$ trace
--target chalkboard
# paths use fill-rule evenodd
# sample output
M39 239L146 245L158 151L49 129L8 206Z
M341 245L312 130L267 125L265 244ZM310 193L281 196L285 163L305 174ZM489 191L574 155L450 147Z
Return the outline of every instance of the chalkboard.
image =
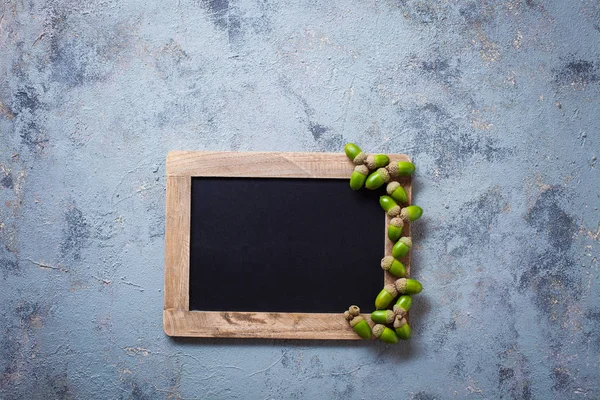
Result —
M362 304L364 311L373 311L373 302L383 284L380 262L384 245L385 220L378 202L379 193L368 191L351 192L347 180L334 179L250 178L192 178L191 195L190 277L189 293L190 310L336 313L347 309L350 304Z
M176 151L167 155L165 242L165 268L163 325L166 334L172 336L301 339L359 339L341 313L353 304L359 305L366 320L372 325L368 314L374 307L374 299L385 283L393 282L394 278L379 267L381 257L390 253L392 245L385 233L390 220L378 205L378 196L384 192L351 191L348 181L354 166L343 153L261 153ZM408 156L395 154L389 156L392 161L409 161ZM411 200L411 178L403 178L403 183ZM410 258L405 258L404 263L410 275ZM402 230L410 235L410 222Z

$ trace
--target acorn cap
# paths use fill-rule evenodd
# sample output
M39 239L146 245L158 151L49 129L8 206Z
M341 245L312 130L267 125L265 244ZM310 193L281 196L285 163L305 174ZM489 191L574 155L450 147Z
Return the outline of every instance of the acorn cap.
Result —
M356 167L355 165L354 171L360 173L361 175L368 176L369 174L369 169L367 166L363 165L357 165Z
M380 175L383 178L384 182L388 182L390 178L390 175L386 169L387 168L380 168L376 170Z
M394 261L395 260L393 256L385 256L381 261L381 268L386 271L389 271Z
M400 186L399 182L395 181L391 181L393 182L389 182L386 188L386 190L387 194L391 196L394 191Z
M368 155L365 161L365 165L371 170L375 169L376 167L376 163L375 156L373 155Z
M400 206L397 205L388 210L387 214L391 217L396 217L401 214L401 210Z
M349 310L350 315L356 316L360 315L360 308L358 306L354 305L352 305L351 307L350 305L348 312Z
M396 217L391 219L390 224L391 225L399 228L404 226L404 221L400 218Z
M400 213L400 218L401 218L405 221L410 221L409 214L408 210L405 208L403 208Z
M374 337L379 338L382 334L385 329L385 325L381 324L375 324L372 329L372 333Z
M408 322L406 320L404 317L397 316L394 321L393 323L393 327L396 329L401 327Z
M403 243L410 248L412 247L412 241L411 237L403 237L399 239L400 240L398 241Z
M393 323L396 317L396 314L391 310L386 310L386 323L389 324Z
M387 170L392 177L398 177L399 175L399 168L397 164L397 162L393 162L386 166L386 168Z
M361 315L355 317L349 322L351 327L353 327L362 321L364 321L364 319Z
M356 165L360 165L365 163L367 156L367 154L363 152L361 152L354 158L353 163Z
M388 292L391 296L395 298L398 294L398 292L397 288L395 284L387 284L384 286L384 290Z
M402 307L398 305L394 305L393 307L393 311L395 315L402 317L403 317L407 314L407 310L406 310Z
M346 320L351 321L354 317L354 316L350 314L348 310L347 310L344 312L344 316Z
M397 293L404 293L406 290L407 279L406 278L402 278L395 281L395 285L394 288L396 289Z

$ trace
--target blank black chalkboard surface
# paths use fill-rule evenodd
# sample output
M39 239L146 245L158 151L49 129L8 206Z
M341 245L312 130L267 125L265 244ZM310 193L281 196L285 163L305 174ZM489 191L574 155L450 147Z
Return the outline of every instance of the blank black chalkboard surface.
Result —
M385 234L389 220L377 202L383 191L351 191L348 180L354 167L344 154L318 153L177 152L168 153L167 162L164 329L169 336L320 339L359 339L341 314L352 304L359 304L366 320L374 307L374 299L385 284L395 279L380 269L380 260L392 247ZM405 155L391 155L392 160L409 160ZM404 181L410 199L410 177ZM410 273L410 261L406 260L407 269Z

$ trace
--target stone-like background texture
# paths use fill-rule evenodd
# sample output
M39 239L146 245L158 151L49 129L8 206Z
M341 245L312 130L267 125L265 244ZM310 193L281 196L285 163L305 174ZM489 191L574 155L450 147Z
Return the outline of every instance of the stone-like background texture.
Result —
M596 0L430 0L348 1L180 0L173 2L130 0L0 0L0 399L277 399L281 398L370 399L600 399L600 294L599 289L600 207L600 3ZM171 150L341 151L346 141L354 141L368 151L408 153L416 161L415 202L425 209L425 217L414 225L413 275L426 286L411 312L414 339L391 348L381 343L255 340L179 340L166 337L162 329L165 181L165 156Z

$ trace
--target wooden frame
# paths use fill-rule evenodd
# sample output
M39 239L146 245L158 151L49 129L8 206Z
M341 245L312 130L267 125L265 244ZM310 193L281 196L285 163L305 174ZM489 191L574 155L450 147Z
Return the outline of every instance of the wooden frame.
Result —
M165 333L170 336L205 337L267 338L282 339L360 339L342 316L343 310L338 313L285 313L189 311L189 262L191 187L192 177L252 177L297 178L328 178L349 179L354 166L343 153L261 153L176 151L168 154L166 168L165 282L163 324ZM386 234L390 218L385 215L385 229L381 230L385 238L385 247L382 256L391 254L393 243L388 240ZM411 200L411 178L402 178L401 183L405 186L410 204ZM391 161L410 161L406 155L390 155ZM382 271L384 278L382 284L391 283L396 279L388 273ZM411 271L409 254L404 262L409 277ZM410 235L410 224L406 224L403 229L404 235ZM363 314L366 320L373 325L368 314Z

